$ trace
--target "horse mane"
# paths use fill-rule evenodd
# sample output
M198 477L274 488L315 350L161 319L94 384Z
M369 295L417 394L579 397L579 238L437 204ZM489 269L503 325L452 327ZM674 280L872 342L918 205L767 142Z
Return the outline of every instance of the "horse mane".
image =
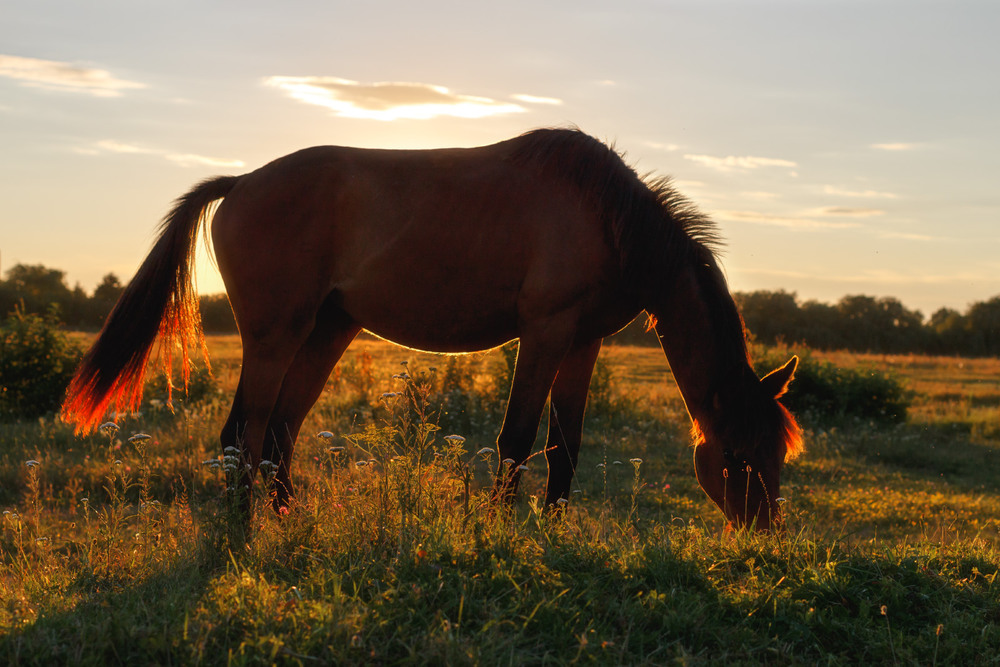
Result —
M573 183L587 202L596 207L619 257L621 276L627 288L644 304L650 304L686 267L693 269L702 296L713 319L711 329L721 354L725 378L740 378L740 384L757 381L747 343L746 329L718 261L723 242L716 224L673 186L670 178L653 174L639 175L613 146L595 139L576 128L533 130L512 140L512 159L523 164L534 164L539 169ZM759 442L783 442L786 448L786 458L793 458L801 449L801 432L793 417L774 397L766 397L775 407L773 418L762 424L758 416L751 414L759 406L745 405L747 415L736 420L752 430L770 430L773 437L750 438ZM650 326L655 325L655 316L650 315Z
M686 267L693 266L710 309L720 320L713 329L720 337L721 346L735 362L749 361L744 326L717 260L724 244L716 224L673 186L670 178L653 174L639 175L613 146L600 141L575 128L533 130L511 141L515 144L513 159L522 163L534 163L542 170L568 180L576 186L584 199L597 208L619 257L621 275L628 289L647 305Z

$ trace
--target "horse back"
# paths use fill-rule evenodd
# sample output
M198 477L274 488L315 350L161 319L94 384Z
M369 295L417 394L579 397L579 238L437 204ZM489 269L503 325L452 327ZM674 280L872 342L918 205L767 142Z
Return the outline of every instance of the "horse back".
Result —
M398 342L424 348L488 347L517 336L518 321L567 308L601 310L617 289L617 260L599 216L571 183L514 160L506 143L471 149L381 150L318 146L286 156L244 177L216 213L213 232L218 262L239 320L241 304L270 291L283 303L316 304L335 294L337 300L362 326ZM436 323L437 333L425 333Z

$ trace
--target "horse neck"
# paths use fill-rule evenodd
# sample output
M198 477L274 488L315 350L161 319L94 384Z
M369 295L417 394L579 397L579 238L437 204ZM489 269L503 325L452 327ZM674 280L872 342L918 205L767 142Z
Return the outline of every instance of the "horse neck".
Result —
M702 425L710 418L717 393L727 383L737 383L745 371L750 370L743 335L742 325L731 297L722 282L723 293L719 293L719 286L715 280L706 281L702 271L708 268L693 266L681 273L676 281L651 310L657 322L655 328L661 345L691 417Z

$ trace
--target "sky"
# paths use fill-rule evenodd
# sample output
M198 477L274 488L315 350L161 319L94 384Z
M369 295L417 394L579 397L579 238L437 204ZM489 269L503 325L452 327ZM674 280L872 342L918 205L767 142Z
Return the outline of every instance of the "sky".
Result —
M175 199L208 175L245 173L301 147L325 144L401 148L485 145L540 127L573 125L616 146L639 172L673 176L679 189L716 220L727 243L722 261L733 291L778 290L829 303L849 294L893 297L928 316L942 306L961 310L1000 293L1000 2L774 0L449 2L435 0L354 2L155 0L3 0L0 4L0 272L20 262L63 269L69 283L91 291L109 271L128 281L154 240L155 227ZM221 281L203 252L197 284L204 294L222 291Z

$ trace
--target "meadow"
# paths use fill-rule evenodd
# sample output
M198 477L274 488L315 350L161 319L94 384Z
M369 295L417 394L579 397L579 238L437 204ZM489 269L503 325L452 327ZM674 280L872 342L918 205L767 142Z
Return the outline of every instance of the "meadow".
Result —
M302 429L293 470L300 498L293 514L281 521L260 505L247 532L238 528L217 440L239 372L239 338L210 336L213 373L197 372L189 396L167 410L162 380L151 379L143 412L83 439L52 417L0 426L0 661L6 664L812 664L995 664L1000 655L1000 360L756 349L766 359L786 358L792 351L844 368L886 373L902 382L911 403L905 421L895 424L803 414L807 451L787 467L781 484L788 529L780 535L724 534L722 515L698 487L693 471L688 418L661 352L656 347L605 345L594 380L574 496L560 520L540 511L546 468L541 454L531 460L513 512L496 512L487 500L491 476L501 463L494 450L509 380L512 348L458 357L432 356L369 339L355 341Z

